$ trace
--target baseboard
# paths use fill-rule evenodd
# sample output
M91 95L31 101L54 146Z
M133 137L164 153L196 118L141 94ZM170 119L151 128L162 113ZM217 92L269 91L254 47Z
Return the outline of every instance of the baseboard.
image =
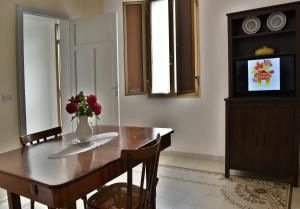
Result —
M172 151L166 150L162 152L161 151L161 155L169 156L173 156L191 158L195 159L204 160L218 161L225 162L225 157L223 156L212 155L196 153L181 152L177 151Z

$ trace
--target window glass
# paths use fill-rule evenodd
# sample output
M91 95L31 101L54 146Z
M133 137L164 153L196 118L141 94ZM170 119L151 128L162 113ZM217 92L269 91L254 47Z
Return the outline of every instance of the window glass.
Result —
M151 20L151 34L152 32L151 41L151 52L152 58L151 56L152 68L152 94L170 94L170 56L169 33L169 9L168 0L160 0L156 1L151 1L151 12L150 16Z

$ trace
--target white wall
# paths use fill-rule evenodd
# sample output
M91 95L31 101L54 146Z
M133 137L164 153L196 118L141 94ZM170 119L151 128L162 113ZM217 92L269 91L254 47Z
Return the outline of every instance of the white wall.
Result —
M154 99L143 96L124 96L124 64L123 53L122 0L103 0L103 12L112 11L119 11L120 71L120 85L121 123L126 124L140 126L148 126L171 127L176 131L172 137L172 145L170 150L224 156L225 154L225 107L224 98L228 96L228 74L227 19L226 14L233 12L273 5L283 3L294 2L291 0L200 0L200 29L201 89L201 98Z
M26 112L27 132L28 134L51 128L58 126L56 80L56 69L55 46L55 35L54 31L55 19L25 14L24 17L24 76L25 84L26 106Z

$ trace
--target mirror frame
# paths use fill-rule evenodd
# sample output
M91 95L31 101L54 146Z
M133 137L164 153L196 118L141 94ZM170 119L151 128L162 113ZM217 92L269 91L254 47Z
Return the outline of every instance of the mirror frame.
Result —
M27 133L26 114L26 104L25 91L24 70L24 40L23 21L24 14L29 14L39 16L54 18L64 20L70 20L71 18L70 14L60 12L50 11L42 9L25 6L21 5L17 5L17 70L18 86L17 91L18 89L18 95L19 117L19 124L20 134L22 135L26 135Z

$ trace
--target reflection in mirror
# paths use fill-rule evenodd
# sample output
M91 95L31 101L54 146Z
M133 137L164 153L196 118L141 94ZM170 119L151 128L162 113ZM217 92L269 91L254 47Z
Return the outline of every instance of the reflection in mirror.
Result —
M59 31L58 29L59 25L59 19L52 18L33 15L31 14L24 14L23 24L24 30L23 38L24 42L24 78L25 90L26 124L27 134L29 134L43 130L49 129L61 125L60 103L59 90L59 61L58 57Z

